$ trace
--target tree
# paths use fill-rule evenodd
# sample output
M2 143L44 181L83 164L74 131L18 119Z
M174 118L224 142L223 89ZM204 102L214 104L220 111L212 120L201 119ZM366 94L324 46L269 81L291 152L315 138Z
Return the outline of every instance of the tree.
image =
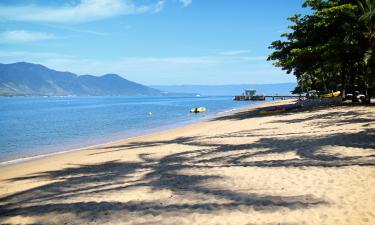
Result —
M275 60L274 65L283 69L289 74L291 73L296 76L298 83L295 92L302 92L312 89L326 92L340 89L344 95L346 90L352 92L359 88L366 90L369 86L374 88L374 64L375 56L373 58L375 33L375 25L374 21L375 15L374 7L375 5L374 0L308 0L304 2L303 7L308 7L312 10L311 14L304 15L296 14L288 19L293 23L289 27L292 32L282 34L282 40L272 42L270 48L275 50L268 58L268 60Z
M375 59L374 55L375 49L375 42L374 44L375 36L375 1L371 0L361 0L363 1L356 0L360 12L359 17L359 22L366 28L362 31L362 35L367 39L368 45L363 55L363 61L365 65L365 75L364 79L368 84L371 87L375 86L375 79L374 75L375 71Z

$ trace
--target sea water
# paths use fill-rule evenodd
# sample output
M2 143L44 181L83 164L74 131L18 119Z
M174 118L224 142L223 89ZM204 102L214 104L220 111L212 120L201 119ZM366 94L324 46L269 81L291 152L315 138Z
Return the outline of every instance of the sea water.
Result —
M141 135L180 126L215 116L219 113L259 103L257 102L242 102L234 101L229 97L24 97L0 98L0 162L5 162L69 150ZM191 107L206 106L207 112L199 114L189 113Z

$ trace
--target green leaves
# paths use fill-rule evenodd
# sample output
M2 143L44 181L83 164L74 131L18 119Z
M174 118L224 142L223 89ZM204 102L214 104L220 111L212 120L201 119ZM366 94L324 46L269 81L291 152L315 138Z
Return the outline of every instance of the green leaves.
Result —
M303 81L305 87L325 90L328 86L332 89L339 88L345 89L346 87L350 86L375 83L374 78L375 56L374 58L375 46L374 42L375 38L375 0L306 0L302 6L312 9L312 13L307 15L296 14L288 18L293 24L290 26L291 32L280 35L284 40L273 41L269 47L275 51L268 57L268 60L275 60L274 65L294 74L298 81Z

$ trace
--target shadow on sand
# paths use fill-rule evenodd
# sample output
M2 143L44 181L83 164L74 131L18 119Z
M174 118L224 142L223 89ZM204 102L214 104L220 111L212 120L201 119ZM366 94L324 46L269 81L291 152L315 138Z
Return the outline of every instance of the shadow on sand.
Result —
M182 170L191 169L205 169L227 167L340 167L356 165L361 166L375 166L375 154L364 156L346 156L338 154L330 154L318 152L321 147L329 145L360 148L375 151L375 130L365 128L362 132L312 136L301 133L276 134L267 138L263 137L251 144L221 144L210 141L224 137L230 137L263 136L262 130L256 129L224 134L220 136L204 137L185 137L172 140L149 142L133 142L125 145L113 146L103 150L102 154L117 151L133 151L147 147L175 144L192 147L200 147L196 150L179 152L155 159L146 154L139 154L140 161L134 162L108 161L100 164L84 165L72 165L62 170L50 171L12 179L8 182L31 180L45 180L50 182L40 186L0 198L0 222L10 217L19 216L45 216L66 213L71 213L82 222L93 222L93 219L105 220L106 216L118 212L125 217L129 214L146 215L159 215L165 213L176 213L180 215L192 213L210 213L221 210L238 210L241 206L261 211L272 211L287 208L291 210L313 207L324 204L330 204L323 199L318 199L311 195L295 196L266 196L255 193L246 193L218 188L209 188L202 184L215 179L225 179L220 176L216 176L193 174L185 175ZM190 196L195 195L224 200L224 204L206 200L193 203L174 203L165 205L157 200L149 201L135 201L125 202L104 200L95 202L91 201L77 200L91 195L122 194L135 188L147 188L154 191L167 190L174 195ZM358 123L365 127L369 123L375 122L363 118L355 113L349 113L341 116L345 119L325 113L318 117L325 119L315 126L331 126L335 124ZM298 155L297 159L249 161L253 156L292 152ZM218 120L224 120L245 119L257 112L243 112L245 113L223 117ZM285 121L281 119L277 123L298 123L302 120L291 120ZM311 116L306 121L315 120ZM284 139L283 135L292 135ZM141 173L143 176L134 176Z

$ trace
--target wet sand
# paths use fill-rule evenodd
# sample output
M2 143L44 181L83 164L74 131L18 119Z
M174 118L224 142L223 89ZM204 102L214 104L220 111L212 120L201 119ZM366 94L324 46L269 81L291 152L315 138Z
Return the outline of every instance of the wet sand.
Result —
M329 107L318 107L271 115L260 116L258 111L271 105L287 104L289 100L285 102L269 102L222 117L167 131L77 151L7 166L0 168L0 224L228 224L375 224L375 107L346 105Z

